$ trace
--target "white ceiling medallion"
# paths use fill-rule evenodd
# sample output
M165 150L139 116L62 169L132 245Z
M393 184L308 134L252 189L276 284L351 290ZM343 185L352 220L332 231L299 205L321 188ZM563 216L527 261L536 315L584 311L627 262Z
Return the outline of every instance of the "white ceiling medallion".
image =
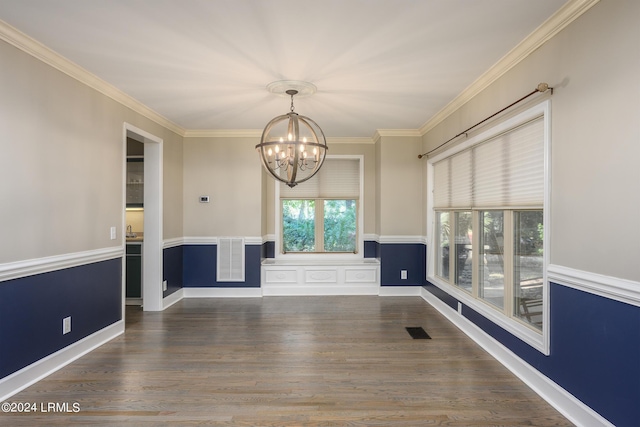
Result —
M275 81L267 85L266 88L269 92L279 95L283 97L287 97L291 96L286 91L293 90L297 91L296 96L299 98L309 96L315 94L317 90L316 86L311 83L303 81L291 80L281 80L279 81Z

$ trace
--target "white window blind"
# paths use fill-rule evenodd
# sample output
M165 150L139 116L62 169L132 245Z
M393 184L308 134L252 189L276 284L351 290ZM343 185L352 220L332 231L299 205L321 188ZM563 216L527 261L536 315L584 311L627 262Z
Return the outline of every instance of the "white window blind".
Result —
M449 208L484 208L514 206L542 206L544 197L544 125L542 116L459 153L453 155L434 164L434 205L436 209Z
M306 199L324 198L343 199L358 199L360 191L360 168L358 159L349 159L327 158L316 176L292 188L282 183L280 189L280 198L285 199L299 198Z

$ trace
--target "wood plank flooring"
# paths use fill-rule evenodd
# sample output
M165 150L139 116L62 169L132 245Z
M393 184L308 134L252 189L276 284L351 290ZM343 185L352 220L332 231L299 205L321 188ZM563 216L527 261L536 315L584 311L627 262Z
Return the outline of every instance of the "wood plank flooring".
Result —
M272 297L244 299L185 299L161 313L143 313L139 307L126 307L127 332L8 400L14 402L45 404L49 402L78 403L79 413L0 414L0 425L22 426L112 425L330 426L568 426L572 424L419 297ZM413 340L404 327L421 326L433 339Z

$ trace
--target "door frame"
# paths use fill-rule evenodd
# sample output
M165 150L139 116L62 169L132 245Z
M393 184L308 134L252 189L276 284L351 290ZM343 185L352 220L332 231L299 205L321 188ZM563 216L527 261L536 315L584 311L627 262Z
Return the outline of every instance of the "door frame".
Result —
M125 122L123 128L123 145L124 149L123 162L123 205L122 214L123 246L126 246L126 152L127 138L133 139L144 144L144 237L142 247L142 295L144 311L163 311L163 207L163 139ZM123 278L122 289L123 319L125 302L126 253L123 257Z

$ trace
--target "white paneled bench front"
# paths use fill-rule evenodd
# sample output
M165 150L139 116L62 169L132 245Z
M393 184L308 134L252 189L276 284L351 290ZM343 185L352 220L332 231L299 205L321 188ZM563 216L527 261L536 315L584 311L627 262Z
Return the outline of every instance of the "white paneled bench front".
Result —
M365 258L366 259L344 261L328 260L285 260L267 259L262 262L261 271L261 279L262 295L267 296L320 295L378 295L380 288L380 264L377 259Z

